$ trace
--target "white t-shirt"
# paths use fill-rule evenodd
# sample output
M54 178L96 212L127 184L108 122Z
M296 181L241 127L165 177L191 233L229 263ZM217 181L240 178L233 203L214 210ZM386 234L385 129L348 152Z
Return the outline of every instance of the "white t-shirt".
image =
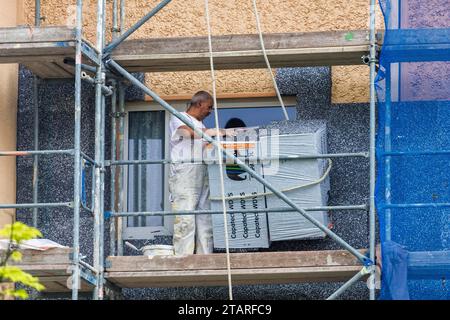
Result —
M175 116L171 115L169 126L170 148L171 161L190 161L192 158L195 161L201 161L203 157L203 149L204 139L197 139L181 136L177 130L181 126L187 125L184 123ZM200 129L206 128L203 123L185 112L181 112L186 116L194 123L195 127Z

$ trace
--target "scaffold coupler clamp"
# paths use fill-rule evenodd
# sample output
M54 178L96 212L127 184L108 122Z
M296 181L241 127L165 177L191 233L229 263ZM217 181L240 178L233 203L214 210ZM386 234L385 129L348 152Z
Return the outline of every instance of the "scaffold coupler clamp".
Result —
M124 112L112 112L111 114L110 112L110 117L115 118L122 118L126 116L126 113Z
M363 64L368 65L369 65L373 62L375 62L377 64L379 61L380 60L375 57L376 58L371 58L371 56L369 55L364 55L361 57Z
M374 261L372 261L369 257L365 256L363 260L362 258L362 262L365 267L370 267L375 265Z
M361 272L363 275L372 274L375 270L375 265L371 264L373 265L368 266L364 266L361 271Z

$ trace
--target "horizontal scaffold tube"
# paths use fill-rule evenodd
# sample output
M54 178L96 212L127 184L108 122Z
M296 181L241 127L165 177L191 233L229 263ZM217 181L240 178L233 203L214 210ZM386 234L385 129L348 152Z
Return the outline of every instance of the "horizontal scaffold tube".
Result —
M122 212L112 213L111 216L118 216L122 217L131 216L169 216L173 215L212 214L223 214L223 210L197 210L193 211L178 211L174 212L168 211L138 212ZM320 207L302 208L306 211L326 211L349 210L367 210L369 206L365 205L351 205L347 206L326 206ZM280 212L291 212L296 211L291 208L269 208L265 209L260 209L238 210L227 210L227 214L250 213Z
M327 154L323 154L293 155L276 157L266 158L256 158L254 159L250 158L249 161L253 163L257 162L277 160L286 160L309 159L324 159L331 158L354 157L359 157L368 158L369 153L363 152L358 153L347 153ZM112 161L107 162L107 166L129 165L150 164L159 164L182 163L204 163L209 164L218 163L218 160L209 160L201 162L181 161L172 161L168 159L158 159L154 160L134 160Z
M196 134L200 136L208 142L214 145L216 149L221 150L224 156L231 159L234 159L235 163L276 195L296 211L330 237L345 248L365 265L373 265L373 261L362 254L333 232L326 226L302 209L284 194L258 174L242 161L220 146L217 141L196 127L190 119L170 105L128 72L113 60L110 58L105 61L106 65L116 70L120 74L130 81L134 85L142 90L151 97L164 108L191 128Z
M80 64L81 69L90 73L95 74L97 69L96 67L84 64ZM68 65L75 66L75 60L72 58L65 58L63 61L64 63ZM106 76L109 78L115 79L119 79L121 78L115 75L110 72L106 72Z
M85 72L82 72L81 75L81 79L93 85L96 85L96 80L90 76ZM105 85L101 85L101 87L102 91L105 96L111 96L113 92L113 88Z
M71 155L75 154L73 149L68 149L66 150L47 150L27 151L0 151L0 156L26 156L41 155L62 154L67 154Z
M0 204L0 209L19 209L36 208L40 208L61 207L72 207L74 203L70 202L63 202L59 203L40 203L20 204Z

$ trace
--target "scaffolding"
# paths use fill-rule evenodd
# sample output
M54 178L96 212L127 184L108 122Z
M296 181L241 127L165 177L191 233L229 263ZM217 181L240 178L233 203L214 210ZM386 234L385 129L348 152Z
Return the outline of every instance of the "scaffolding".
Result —
M93 290L93 299L104 299L105 286L114 291L126 286L133 287L125 282L137 274L119 263L125 259L139 259L139 257L123 257L123 241L121 237L121 218L133 216L165 216L179 214L219 214L223 211L165 212L125 212L122 207L120 194L123 190L123 166L155 163L168 164L168 159L123 161L123 144L125 101L125 81L137 87L218 149L220 154L235 161L239 166L287 204L289 209L264 209L260 212L296 211L343 247L345 250L314 252L318 257L313 269L310 264L298 262L308 260L308 252L298 252L292 261L280 266L280 261L286 261L286 252L230 254L237 283L272 283L268 277L274 277L274 283L287 282L294 279L340 281L344 278L349 280L328 299L335 299L356 282L367 276L372 283L369 287L371 300L375 299L375 110L375 71L379 46L375 31L375 0L370 0L370 24L369 41L365 32L355 32L355 42L338 45L334 44L344 33L318 33L325 43L322 50L313 50L304 45L304 38L313 37L314 33L299 34L296 43L291 43L297 50L266 48L273 67L292 66L306 66L365 63L370 66L370 148L369 152L308 155L300 155L296 158L368 157L370 164L370 198L367 204L306 208L300 207L241 160L220 147L216 140L197 129L191 121L133 76L130 72L141 71L201 70L209 68L208 60L203 53L182 56L175 59L167 52L158 56L146 45L144 55L137 50L127 55L131 41L124 42L130 35L172 1L164 0L128 30L123 30L125 1L113 0L113 41L105 45L105 0L97 0L97 44L93 46L82 38L82 0L76 0L76 26L75 30L64 28L40 27L40 1L36 0L36 28L32 39L20 33L20 28L12 28L9 32L23 45L4 49L7 53L0 55L0 62L16 62L23 63L39 75L74 75L75 80L74 147L67 150L39 150L38 104L37 99L39 79L35 76L34 151L1 151L0 156L33 156L33 204L0 204L0 208L33 209L33 223L37 224L38 208L69 207L73 209L73 246L69 261L66 252L61 253L64 258L58 270L60 276L69 277L72 299L77 300L81 289ZM63 154L73 157L74 173L74 188L73 201L57 203L39 203L38 182L38 164L40 156ZM344 210L367 210L369 214L369 254L355 248L312 217L308 212L322 210ZM81 120L81 80L88 81L95 85L95 159L91 158L81 150L80 140ZM200 285L192 271L175 269L156 256L148 270L155 272L140 274L146 285L167 285L188 275L194 277L185 285ZM245 56L238 52L233 56L216 54L215 62L223 68L238 68L252 62L261 55L259 48L251 47L258 37L244 36L235 38L236 47L249 42L249 47L241 49L253 53ZM80 253L80 210L90 211L94 218L94 230L93 243L94 249L93 266L86 263ZM215 264L218 271L205 276L207 280L205 285L225 284L225 267L224 254L215 254L203 258L187 257L198 269ZM105 148L105 96L112 96L111 159L106 161ZM93 168L93 202L90 207L86 202L83 183L86 165ZM104 209L105 173L107 169L111 169L111 209ZM106 219L110 219L110 256L105 264L104 254L104 224ZM266 263L249 264L248 255L260 255ZM327 265L327 259L330 255L340 261L337 266ZM29 63L29 54L40 57L38 62ZM34 262L42 268L43 260L35 257ZM199 46L205 43L205 39L198 38ZM218 44L223 40L227 37L217 37ZM283 38L283 35L267 35L273 37ZM54 259L49 259L49 265L55 264ZM327 41L336 45L326 47ZM74 52L74 59L66 58ZM28 265L24 270L34 270Z

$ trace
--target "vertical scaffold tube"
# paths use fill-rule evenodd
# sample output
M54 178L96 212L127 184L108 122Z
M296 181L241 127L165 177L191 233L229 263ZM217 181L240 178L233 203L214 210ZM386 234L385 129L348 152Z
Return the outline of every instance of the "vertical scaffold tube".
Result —
M104 216L105 208L105 202L104 198L105 194L105 140L106 104L106 99L104 95L102 95L101 117L102 121L101 128L101 167L102 169L100 173L101 175L100 186L101 184L100 201L100 209L99 242L99 275L98 273L99 281L99 296L97 297L102 301L104 292L103 290L104 286L103 284L104 266L104 248L105 220Z
M375 261L375 176L375 121L376 110L375 101L375 76L376 54L375 23L375 10L376 2L375 0L371 0L370 5L370 188L369 233L369 252L371 261ZM375 287L373 284L375 280L375 268L373 268L370 277L370 300L375 300Z
M101 174L101 195L100 238L100 250L99 254L100 258L99 273L99 299L102 300L104 299L104 280L105 238L105 214L104 216L105 208L105 176L106 172L105 167L106 128L106 97L102 89L102 120L101 135L102 139L101 144L101 165L102 169ZM102 49L104 48L106 41L106 0L103 0L103 4L102 31L103 29L102 38ZM103 84L104 86L106 83L106 73L102 64L102 78L104 79Z
M117 120L116 116L117 108L117 88L116 81L113 81L113 92L111 98L111 129L110 133L111 137L111 161L116 161L116 142ZM116 174L117 168L111 167L110 176L110 211L114 213L116 210L115 203L116 205ZM110 249L109 255L113 257L116 253L115 247L116 235L116 227L115 227L117 219L116 217L111 217L109 226L110 240ZM112 20L113 18L112 39L117 39L119 30L118 23L118 0L113 0L113 13Z
M39 80L37 76L34 76L33 89L34 118L34 150L39 150L39 92ZM34 155L33 160L33 203L38 203L38 187L39 169L38 165L39 161L39 155ZM40 27L41 17L41 5L40 0L35 0L35 27ZM38 227L38 215L39 209L37 208L33 208L32 223L33 227Z
M39 0L35 0L35 25L36 27L40 27L41 17L41 1Z
M79 277L79 230L80 208L81 176L81 152L80 148L81 122L81 47L82 25L82 0L77 0L77 8L76 41L75 74L75 90L74 131L74 215L73 238L73 249L72 284L72 299L77 301L80 280Z
M113 93L111 97L111 128L110 132L111 136L111 161L116 161L116 146L117 120L116 116L117 110L117 87L115 81L113 84ZM113 213L117 211L116 204L116 182L117 184L116 178L117 166L112 166L110 176L110 211ZM109 255L112 256L116 255L115 245L116 239L116 225L117 217L111 217L109 227L110 225L110 250Z
M125 88L123 82L119 82L118 88L119 92L119 111L121 115L119 119L119 127L118 138L119 150L118 159L123 161L124 155L124 126L125 100ZM118 185L117 208L119 211L123 211L123 206L124 192L123 188L124 174L124 168L122 167L117 171ZM117 253L119 256L123 256L122 226L123 221L121 217L117 217ZM124 34L125 27L126 5L126 0L120 0L120 35Z
M99 300L103 300L104 296L104 251L105 245L104 241L105 237L105 221L104 212L105 198L104 200L105 192L105 143L106 129L105 131L106 123L106 98L102 89L101 119L101 144L100 142L101 150L101 189L100 196L101 194L100 209L100 223L99 260L99 272L98 276L99 286L98 291L99 289ZM102 23L102 42L101 44L103 49L105 45L106 25L106 0L103 0ZM102 85L105 85L106 73L102 64Z
M123 115L125 111L125 88L123 83L121 81L118 86L119 108L120 115L119 122L119 129L117 135L117 139L119 151L118 158L119 160L123 160L124 156L124 124L125 120ZM123 208L124 192L123 188L124 182L124 167L120 166L116 172L116 180L118 180L118 187L117 202L116 206L118 211L124 211ZM117 255L122 257L123 253L122 228L122 217L117 217Z
M96 79L95 100L95 162L101 165L95 168L95 174L94 213L94 267L101 273L101 260L100 254L101 238L101 220L103 220L101 208L102 194L101 196L102 188L101 184L103 167L102 156L102 102L103 98L102 91L102 86L105 80L105 75L101 64L97 69ZM104 16L104 0L97 0L97 31L96 46L99 53L98 56L98 60L102 61L103 42L104 26L103 22ZM94 292L93 298L97 300L102 298L101 286L102 287L100 273L97 278L97 283Z
M34 76L33 87L33 93L34 115L34 149L35 151L39 150L39 78L36 76ZM39 184L39 155L35 154L33 157L33 178L32 182L33 196L33 203L38 203L39 199L38 193L39 191L38 182ZM39 208L33 208L32 223L33 227L38 228L38 218Z
M113 26L112 27L112 37L113 41L117 37L119 29L118 22L118 0L113 0L113 5L112 22Z
M120 0L120 34L122 35L124 33L125 25L125 0Z
M124 155L124 129L125 125L124 121L125 103L125 88L123 82L119 82L118 86L119 110L121 115L119 119L118 144L119 150L118 159L123 161ZM124 168L120 167L116 174L116 179L118 179L117 209L120 211L123 211L123 206L124 192L123 188L124 184ZM123 249L122 232L123 218L118 216L117 221L117 256L123 256ZM126 4L126 0L120 0L120 34L123 35L125 28Z

